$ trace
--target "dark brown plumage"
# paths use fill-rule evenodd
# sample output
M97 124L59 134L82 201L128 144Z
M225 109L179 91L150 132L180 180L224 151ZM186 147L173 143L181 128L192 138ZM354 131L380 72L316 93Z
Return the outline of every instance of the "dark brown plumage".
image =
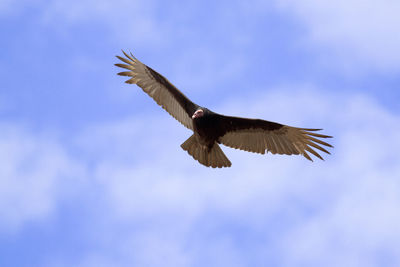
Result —
M129 55L123 51L126 58L118 56L116 57L127 64L114 64L117 66L128 70L117 74L132 77L125 83L136 84L140 87L172 116L195 133L180 146L202 164L208 167L230 167L231 163L220 148L219 143L230 147L247 151L263 154L267 151L273 154L302 155L312 162L308 152L319 158L323 159L314 149L330 154L323 146L332 147L331 145L319 139L332 137L316 133L319 129L297 128L269 121L226 116L215 113L192 102L188 98L163 76L139 61L131 54Z

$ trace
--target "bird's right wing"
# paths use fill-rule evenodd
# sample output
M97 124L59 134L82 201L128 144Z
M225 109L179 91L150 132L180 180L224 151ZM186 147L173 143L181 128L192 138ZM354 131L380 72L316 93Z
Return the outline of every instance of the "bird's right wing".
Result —
M127 64L115 64L116 66L127 69L128 71L118 73L118 75L133 77L125 82L131 84L136 84L140 87L164 109L172 116L189 129L193 130L192 120L191 116L196 110L198 106L189 100L188 98L163 76L141 62L132 55L129 55L122 50L126 58L118 56L116 57Z
M298 128L264 120L233 117L220 115L221 135L218 142L230 147L247 151L264 154L266 151L275 154L287 154L285 155L299 154L312 161L307 152L311 153L317 157L323 159L313 148L317 149L326 153L331 154L321 146L333 147L320 139L322 138L331 138L331 136L324 135L314 132L321 129L316 129Z

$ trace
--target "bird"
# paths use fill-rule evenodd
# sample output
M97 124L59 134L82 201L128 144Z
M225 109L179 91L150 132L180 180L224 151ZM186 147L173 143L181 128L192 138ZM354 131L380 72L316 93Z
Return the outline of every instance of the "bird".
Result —
M216 168L231 167L231 162L221 149L220 144L236 149L262 154L266 153L292 155L303 155L307 160L313 161L307 151L323 161L322 156L313 149L316 149L331 154L324 147L334 147L321 139L333 137L316 132L323 129L299 128L261 119L253 119L221 115L194 103L161 74L141 62L131 53L127 53L122 50L125 57L115 56L122 62L114 65L125 70L117 75L130 77L125 82L129 84L136 84L173 117L186 127L194 132L186 141L181 144L181 148L201 164L208 167Z

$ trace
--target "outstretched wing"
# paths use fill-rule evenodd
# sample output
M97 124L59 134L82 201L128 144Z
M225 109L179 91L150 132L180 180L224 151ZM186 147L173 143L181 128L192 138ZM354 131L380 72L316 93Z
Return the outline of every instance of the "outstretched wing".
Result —
M136 84L141 88L172 116L189 129L193 130L193 128L191 116L196 110L198 106L189 100L188 98L163 76L141 62L132 55L129 55L123 51L122 51L126 57L115 56L126 64L115 64L116 66L127 69L128 71L118 73L118 75L133 77L125 82L131 84Z
M249 119L225 116L221 116L221 135L218 142L230 147L247 151L264 154L267 151L273 154L302 155L309 160L313 161L307 152L311 153L322 160L324 159L313 149L317 149L326 153L331 154L321 146L332 147L331 145L319 139L332 137L330 136L314 133L321 129L314 129L298 128L258 119Z

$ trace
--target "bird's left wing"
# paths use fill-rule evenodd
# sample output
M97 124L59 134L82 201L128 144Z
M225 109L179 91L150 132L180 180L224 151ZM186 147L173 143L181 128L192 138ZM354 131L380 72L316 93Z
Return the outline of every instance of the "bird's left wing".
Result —
M127 64L115 64L116 66L127 69L128 71L118 73L118 75L132 77L125 82L131 84L136 84L143 89L143 91L151 97L164 109L172 116L189 129L193 130L193 128L191 116L196 110L198 106L191 101L171 83L167 79L157 72L144 64L134 57L133 54L129 55L122 50L126 58L118 56L116 57Z
M218 142L230 147L247 151L264 154L266 151L275 154L285 154L289 155L296 154L300 154L312 162L311 157L306 153L309 152L321 159L323 159L313 148L320 150L326 153L330 154L323 146L332 147L331 145L319 139L332 137L316 133L319 129L298 128L264 120L233 117L220 115L220 119L221 135Z

